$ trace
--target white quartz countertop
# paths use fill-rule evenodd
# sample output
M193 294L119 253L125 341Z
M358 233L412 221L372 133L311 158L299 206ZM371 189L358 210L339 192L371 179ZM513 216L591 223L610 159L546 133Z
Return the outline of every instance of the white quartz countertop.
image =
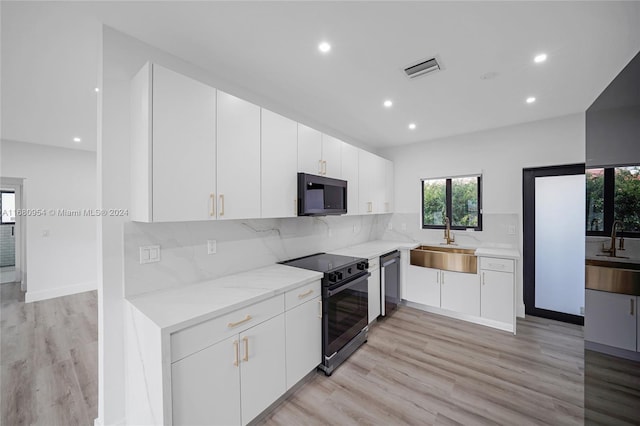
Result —
M420 245L419 243L411 242L388 241L384 240L375 240L369 242L336 250L330 252L334 254L365 258L369 259L380 256L395 250L408 249L412 249Z
M477 256L487 257L502 258L506 258L518 260L520 259L520 254L518 250L513 248L509 248L492 246L481 246L476 249L475 254Z
M192 324L214 318L261 301L322 278L323 273L277 264L208 281L142 294L126 299L136 308L162 329L166 329L170 332Z

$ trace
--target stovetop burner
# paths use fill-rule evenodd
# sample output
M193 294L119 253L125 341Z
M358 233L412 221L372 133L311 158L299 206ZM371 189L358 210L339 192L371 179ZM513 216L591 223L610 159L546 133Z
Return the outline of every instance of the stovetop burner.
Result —
M367 261L364 259L355 257L322 253L319 253L307 256L282 262L281 264L327 273L340 269L346 266L352 266L356 265L360 262Z

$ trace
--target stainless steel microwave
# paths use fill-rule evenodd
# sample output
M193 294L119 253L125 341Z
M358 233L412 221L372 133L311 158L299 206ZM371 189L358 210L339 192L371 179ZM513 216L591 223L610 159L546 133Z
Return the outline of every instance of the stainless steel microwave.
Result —
M347 213L347 181L320 176L303 173L298 173L298 216L314 216L339 215Z

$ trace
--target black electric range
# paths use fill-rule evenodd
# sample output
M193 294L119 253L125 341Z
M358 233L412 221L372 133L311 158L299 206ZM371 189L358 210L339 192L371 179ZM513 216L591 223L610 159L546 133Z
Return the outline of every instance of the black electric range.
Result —
M368 323L368 276L368 259L323 253L316 254L286 261L281 263L285 265L316 271L323 273L322 286L322 333L323 361L319 368L329 375L360 346L367 341Z

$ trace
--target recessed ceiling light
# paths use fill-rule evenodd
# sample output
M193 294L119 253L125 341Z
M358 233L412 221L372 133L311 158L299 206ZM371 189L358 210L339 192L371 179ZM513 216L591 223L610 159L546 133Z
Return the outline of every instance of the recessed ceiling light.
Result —
M326 53L330 51L331 49L331 45L327 42L322 42L318 45L318 49L323 53Z
M540 54L538 54L538 55L534 57L534 62L537 63L541 63L545 61L546 61L547 57L548 56L544 53Z
M394 103L390 100L385 100L383 104L384 106L388 108L392 106L393 104Z
M535 102L536 100L536 98L534 97L528 97L526 100L527 103L530 104Z
M414 123L410 123L408 126L408 127L410 130L414 130L416 128L416 124Z
M77 137L75 137L74 136L73 141L77 143L81 142L81 138Z
M99 92L100 91L99 87L95 87L94 90L95 92Z

